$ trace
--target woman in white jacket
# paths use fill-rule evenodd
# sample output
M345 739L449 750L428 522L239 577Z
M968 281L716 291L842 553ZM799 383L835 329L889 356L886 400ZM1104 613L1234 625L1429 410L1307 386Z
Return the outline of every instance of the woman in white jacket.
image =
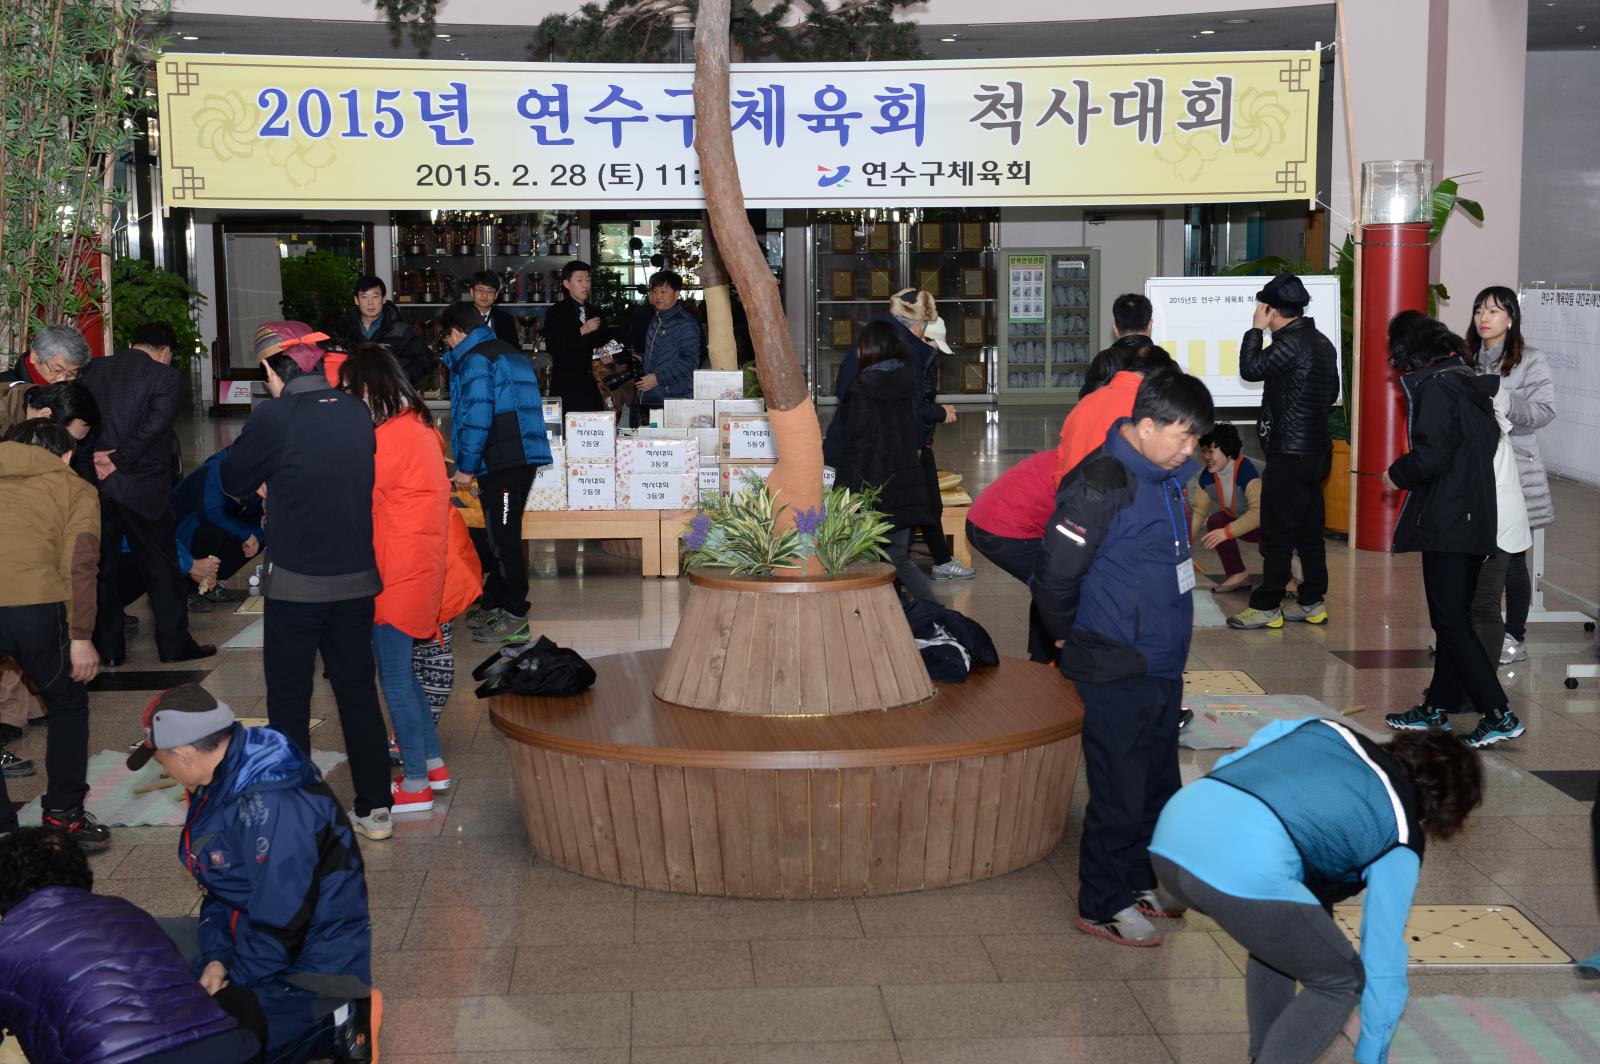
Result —
M1471 607L1471 619L1474 630L1491 662L1496 661L1501 652L1506 632L1506 623L1501 614L1500 601L1510 559L1527 551L1532 542L1527 509L1510 435L1513 427L1508 417L1511 394L1502 380L1501 390L1494 396L1494 415L1500 430L1500 437L1494 456L1494 467L1497 519L1496 551L1480 570Z
M1480 292L1474 300L1472 325L1465 338L1479 372L1500 375L1503 400L1496 405L1510 425L1506 438L1514 454L1530 532L1553 523L1554 515L1548 479L1539 450L1537 431L1556 417L1554 383L1542 353L1524 343L1521 331L1521 311L1516 292L1502 286L1491 286ZM1481 571L1474 601L1474 622L1492 612L1498 619L1502 589L1505 595L1504 633L1499 646L1489 650L1490 658L1504 664L1525 659L1526 624L1532 597L1532 585L1524 549L1514 551L1502 549L1488 559Z

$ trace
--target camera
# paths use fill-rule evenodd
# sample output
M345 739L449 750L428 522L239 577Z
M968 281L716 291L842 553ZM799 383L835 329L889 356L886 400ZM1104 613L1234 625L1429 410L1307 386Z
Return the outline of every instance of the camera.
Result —
M636 384L645 374L642 362L638 356L625 348L619 341L613 340L595 350L598 357L611 359L611 369L599 381L607 391L615 391L629 384Z

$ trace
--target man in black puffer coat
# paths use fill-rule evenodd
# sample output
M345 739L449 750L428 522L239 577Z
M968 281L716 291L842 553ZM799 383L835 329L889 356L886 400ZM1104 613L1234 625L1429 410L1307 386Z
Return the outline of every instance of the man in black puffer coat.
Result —
M1311 297L1298 277L1287 273L1276 276L1260 292L1252 326L1244 335L1240 351L1240 378L1266 384L1257 429L1265 453L1260 524L1263 576L1246 609L1227 620L1232 629L1281 628L1286 619L1324 625L1328 618L1324 602L1328 581L1323 535L1324 509L1322 486L1331 468L1332 440L1327 421L1340 387L1336 348L1303 313ZM1283 607L1283 597L1291 572L1291 556L1298 551L1303 569L1296 602ZM1272 330L1272 344L1262 348L1263 328Z

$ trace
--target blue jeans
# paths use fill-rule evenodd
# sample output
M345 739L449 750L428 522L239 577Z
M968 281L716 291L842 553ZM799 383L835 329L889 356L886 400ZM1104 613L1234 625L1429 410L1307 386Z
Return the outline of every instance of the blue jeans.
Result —
M388 707L403 760L405 775L412 780L425 779L427 775L426 759L442 757L439 739L426 698L412 668L413 639L410 635L391 625L375 624L372 630L372 644L380 688Z

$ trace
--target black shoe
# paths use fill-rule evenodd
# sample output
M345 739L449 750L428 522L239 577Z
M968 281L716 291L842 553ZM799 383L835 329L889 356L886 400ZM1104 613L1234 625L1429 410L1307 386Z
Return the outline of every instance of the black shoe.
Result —
M351 1000L345 1008L343 1019L336 1023L333 1035L331 1059L339 1064L360 1064L374 1059L383 1013L383 998L381 992L374 988L370 998Z
M218 584L214 586L208 591L203 593L201 597L214 604L232 604L241 601L248 596L245 592L234 590Z
M1178 727L1180 731L1187 729L1193 721L1194 717L1193 711L1183 706L1180 711Z
M126 660L122 657L102 656L100 662L100 668L116 668L122 666ZM31 719L29 723L35 723Z
M53 812L43 811L41 817L41 826L64 835L76 842L85 853L95 853L103 851L110 846L111 834L108 828L100 823L82 807L71 810Z
M36 768L33 761L16 756L3 747L0 747L0 771L5 779L26 777L34 775Z
M165 662L179 662L206 658L215 655L217 650L216 646L212 644L199 644L191 638L180 652L173 656L161 656L160 661Z
M187 597L187 610L192 613L202 613L211 612L214 608L213 603L199 593L191 592Z

